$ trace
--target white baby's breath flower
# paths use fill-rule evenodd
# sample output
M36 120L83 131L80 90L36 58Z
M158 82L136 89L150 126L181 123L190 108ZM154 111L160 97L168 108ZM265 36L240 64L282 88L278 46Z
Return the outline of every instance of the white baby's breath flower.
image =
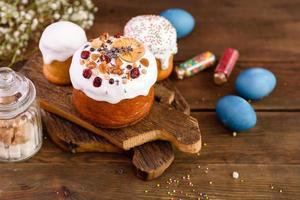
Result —
M11 39L11 35L6 33L4 36L4 38L6 41Z
M16 61L15 58L20 59L27 46L30 41L39 39L42 30L50 23L54 21L65 20L71 21L79 25L85 29L89 28L93 25L94 15L93 13L97 11L97 9L94 5L91 0L38 0L2 1L0 0L0 59L6 59L8 60L13 58L12 63Z
M68 8L67 12L68 14L72 14L73 12L73 8L69 7L71 8Z
M91 20L89 20L88 23L89 26L92 26L93 25L93 21Z
M91 0L84 0L85 4L86 4L87 8L91 9L93 6L93 4Z
M94 20L94 15L90 13L88 15L88 19L90 20Z
M81 14L83 19L88 19L88 12L84 11L80 11L80 15Z
M1 24L7 24L7 22L8 22L6 17L1 17Z
M30 10L27 12L31 15L31 19L35 16L36 12L34 10Z
M27 26L27 25L23 23L23 24L20 25L19 28L20 31L23 32L26 30Z
M16 11L15 10L12 14L12 16L16 19L19 17L19 13Z
M0 31L2 34L6 34L8 31L8 29L6 28L0 27Z
M80 4L80 2L79 1L75 1L74 4L75 6L79 6Z
M21 3L24 4L28 4L28 0L21 0Z
M14 44L19 42L19 38L17 37L12 37L10 35L8 40L7 40L10 44Z
M53 16L55 20L61 19L59 18L61 17L59 13L54 13L54 15Z
M45 21L44 18L40 18L38 19L39 23L43 23Z
M21 39L24 40L28 40L29 39L29 35L27 34L23 34L22 36L21 34Z
M18 38L20 36L20 32L19 31L15 31L13 34L15 38Z
M15 53L16 55L20 55L21 54L21 50L17 49Z
M81 17L78 13L73 13L75 14L72 14L70 18L72 22L73 21L78 21L82 18Z
M12 48L11 44L7 44L6 46L6 50L10 51Z
M25 15L25 19L27 20L31 20L32 19L32 15L28 13Z
M53 10L57 10L58 8L58 4L57 3L52 3L50 6Z
M33 31L36 30L38 24L38 20L36 19L37 18L33 19L31 26L31 28Z
M26 12L22 10L20 13L20 16L24 17L26 14Z
M15 22L11 20L9 20L8 23L10 27L14 27L15 26Z

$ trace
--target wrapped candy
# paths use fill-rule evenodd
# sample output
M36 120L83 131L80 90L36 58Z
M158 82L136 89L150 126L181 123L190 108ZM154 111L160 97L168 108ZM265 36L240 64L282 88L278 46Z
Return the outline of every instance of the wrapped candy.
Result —
M215 70L214 76L214 80L215 84L220 85L228 81L230 75L239 57L239 53L238 50L231 48L227 48L229 49L226 49L221 58Z
M215 63L216 59L215 55L208 51L207 52L200 54L186 61L175 68L175 71L179 79L183 79L184 77L188 77L192 76L201 71L211 66Z

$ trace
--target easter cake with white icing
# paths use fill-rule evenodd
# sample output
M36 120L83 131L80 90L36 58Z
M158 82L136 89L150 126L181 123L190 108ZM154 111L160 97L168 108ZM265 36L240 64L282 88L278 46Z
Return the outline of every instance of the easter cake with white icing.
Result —
M127 126L135 123L140 120L149 113L154 100L154 90L153 86L157 78L157 65L154 55L140 42L133 38L117 35L111 36L105 33L96 38L87 42L78 49L73 56L70 71L70 76L73 87L73 102L77 111L85 118L93 122L102 127L109 128L118 128Z
M142 15L133 18L127 22L124 28L124 36L132 37L138 40L148 47L155 57L157 61L158 71L158 80L162 80L166 78L171 74L173 67L173 57L177 52L177 37L176 30L168 20L163 17L156 15Z
M44 75L50 82L63 85L70 84L69 69L74 52L83 44L87 42L85 31L79 26L71 22L67 21L61 21L51 24L44 30L40 39L39 46L41 52L43 57L43 71Z

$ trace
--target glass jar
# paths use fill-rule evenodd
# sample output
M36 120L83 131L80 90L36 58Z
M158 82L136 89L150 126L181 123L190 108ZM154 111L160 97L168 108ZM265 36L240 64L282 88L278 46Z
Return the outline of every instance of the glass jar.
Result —
M21 74L15 72L11 69L6 67L1 67L0 70L0 161L10 162L17 161L21 161L29 158L39 151L42 145L42 128L40 110L39 106L36 100L36 91L32 82Z

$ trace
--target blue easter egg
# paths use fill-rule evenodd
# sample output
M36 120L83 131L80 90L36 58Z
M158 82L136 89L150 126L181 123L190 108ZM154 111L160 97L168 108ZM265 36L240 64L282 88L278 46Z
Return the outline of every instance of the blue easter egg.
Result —
M244 131L251 128L255 126L257 119L256 114L254 110L250 104L247 101L240 97L232 95L228 95L223 97L217 102L216 109L217 116L224 125L233 131Z
M167 9L159 14L167 19L168 19L175 28L177 33L177 38L181 38L187 36L193 29L195 25L195 21L193 16L188 12L182 9L176 8L170 8L172 9Z
M236 80L235 85L237 91L239 95L247 100L257 100L261 99L266 96L267 96L272 92L276 85L276 79L273 73L268 70L261 68L252 68L245 70L239 74Z

